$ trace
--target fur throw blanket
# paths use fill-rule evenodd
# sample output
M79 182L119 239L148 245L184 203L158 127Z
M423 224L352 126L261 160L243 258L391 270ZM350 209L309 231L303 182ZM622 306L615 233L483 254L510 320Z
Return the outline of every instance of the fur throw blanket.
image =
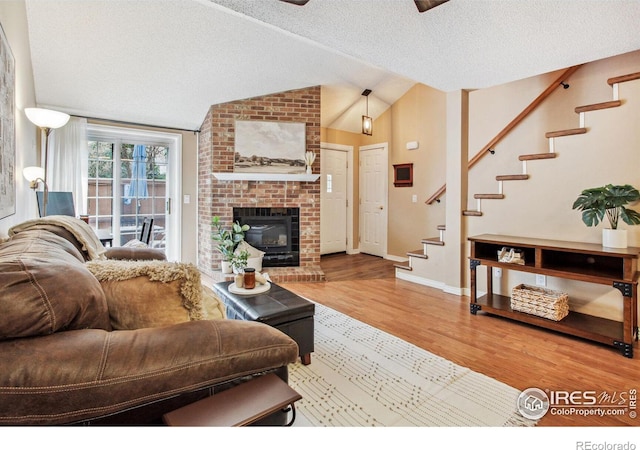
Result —
M162 261L143 261L97 260L87 262L86 267L101 283L110 282L120 282L139 277L143 277L152 282L159 282L165 284L178 281L181 307L187 311L189 320L201 320L207 317L203 305L201 275L199 271L193 264ZM168 302L170 295L159 295L155 299L143 298L142 291L144 281L139 281L137 291L132 293L131 301L138 301L152 304L148 306L154 309L153 303L157 302L155 308L159 307L158 302ZM129 303L128 308L135 307Z
M74 235L74 236L82 246L82 250L86 252L91 260L98 259L105 259L106 250L94 231L87 223L74 217L61 215L54 215L41 218L29 220L9 228L9 236L12 236L20 232L32 229L37 229L42 225L54 225L65 229Z

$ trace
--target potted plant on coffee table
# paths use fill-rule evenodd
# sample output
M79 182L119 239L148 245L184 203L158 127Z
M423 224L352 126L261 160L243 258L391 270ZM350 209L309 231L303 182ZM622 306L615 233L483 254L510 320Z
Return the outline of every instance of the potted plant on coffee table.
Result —
M248 262L249 253L247 250L245 250L234 252L231 262L232 269L233 273L237 274L241 274L247 266Z
M228 274L232 273L232 269L231 264L233 260L235 248L240 242L244 240L245 232L251 229L249 225L242 225L237 221L233 223L230 229L226 228L222 225L218 216L214 216L212 220L212 224L214 228L214 232L212 234L212 239L217 243L216 247L222 256L222 263L221 265L222 273Z
M603 229L603 246L615 248L627 248L627 230L618 229L619 219L629 225L640 225L640 213L625 206L640 200L640 192L631 185L608 185L583 190L579 197L574 201L573 208L582 211L582 220L589 227L598 225L606 217L611 227Z

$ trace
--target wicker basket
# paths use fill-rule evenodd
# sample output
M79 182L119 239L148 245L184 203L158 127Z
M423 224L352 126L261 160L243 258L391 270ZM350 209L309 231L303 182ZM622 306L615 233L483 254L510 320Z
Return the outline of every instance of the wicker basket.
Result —
M513 288L511 300L511 308L515 311L522 312L557 321L561 320L568 315L569 311L568 300L568 294L542 288L521 284Z

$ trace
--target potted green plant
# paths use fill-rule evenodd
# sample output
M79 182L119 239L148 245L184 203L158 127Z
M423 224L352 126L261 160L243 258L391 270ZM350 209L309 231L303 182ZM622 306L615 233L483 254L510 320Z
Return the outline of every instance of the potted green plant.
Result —
M626 207L626 205L640 200L640 192L631 185L608 185L583 190L579 197L574 201L573 208L582 211L582 220L589 227L598 225L606 217L611 228L603 229L603 247L627 248L627 231L618 229L619 219L629 225L640 225L640 213L632 209Z
M236 251L233 255L231 262L232 269L234 273L238 274L243 272L243 270L247 267L249 254L248 250L242 250L240 251Z
M218 216L214 216L212 220L212 224L214 228L214 232L212 234L212 239L217 243L216 247L222 256L222 272L226 274L232 273L232 269L231 264L234 258L234 250L239 243L244 240L245 232L249 230L249 225L242 225L237 221L233 223L231 229L228 229L223 226Z

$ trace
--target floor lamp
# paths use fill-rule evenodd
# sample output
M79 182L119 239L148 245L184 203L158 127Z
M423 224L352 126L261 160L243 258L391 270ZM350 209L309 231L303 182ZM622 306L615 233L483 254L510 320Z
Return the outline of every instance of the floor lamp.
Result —
M69 121L70 117L68 114L43 108L25 108L25 113L28 119L45 133L45 146L43 162L44 169L43 177L36 177L35 180L30 180L32 189L35 189L34 182L35 181L37 187L38 179L44 183L43 207L41 216L45 218L48 199L47 168L48 156L49 136L52 130L62 127ZM28 177L25 172L25 177Z

